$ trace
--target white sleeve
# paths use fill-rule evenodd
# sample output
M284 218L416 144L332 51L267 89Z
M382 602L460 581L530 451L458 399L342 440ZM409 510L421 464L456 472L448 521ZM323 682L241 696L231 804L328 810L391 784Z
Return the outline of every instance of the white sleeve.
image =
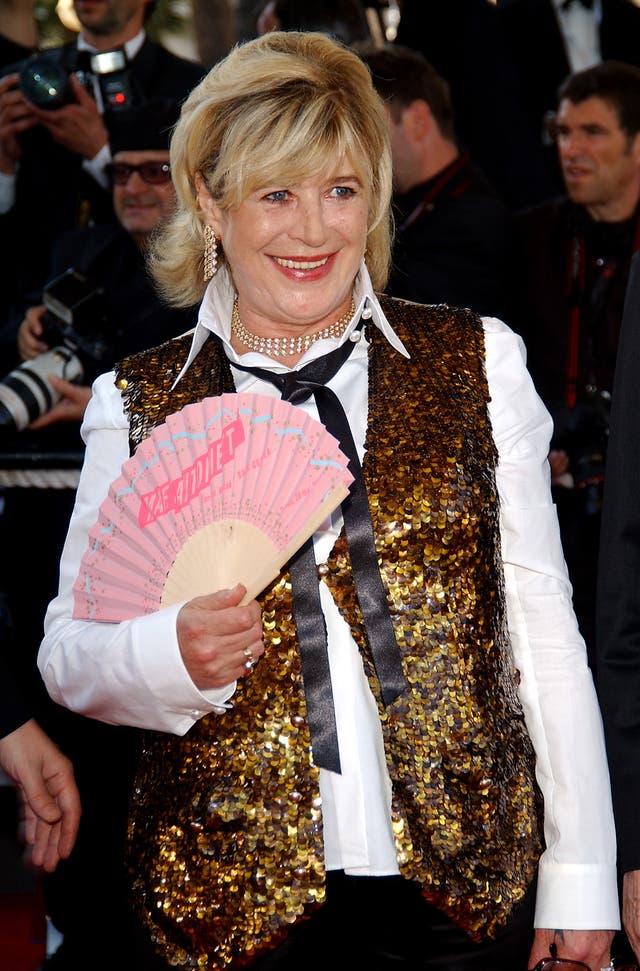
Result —
M509 628L515 664L520 674L520 694L527 726L536 752L536 774L544 797L546 846L540 862L535 927L570 929L616 929L620 927L616 875L615 837L608 772L601 718L585 648L572 607L572 593L563 556L555 507L551 498L548 453L552 422L526 370L524 344L506 325L494 319L485 319L487 374L491 397L489 412L498 453L497 483L501 513L501 536Z
M98 623L73 619L73 587L88 540L88 532L97 519L98 510L111 482L119 475L123 462L129 457L128 426L112 372L97 379L82 427L86 451L74 509L61 560L59 593L49 606L45 620L45 631L38 657L38 665L50 695L58 704L105 722L183 734L203 715L224 709L225 703L235 690L235 683L221 690L202 693L191 680L181 658L176 632L176 618L180 604L118 624Z
M106 171L106 167L112 160L110 145L107 142L91 160L83 160L83 167L94 179L101 187L107 190L110 188L109 179Z

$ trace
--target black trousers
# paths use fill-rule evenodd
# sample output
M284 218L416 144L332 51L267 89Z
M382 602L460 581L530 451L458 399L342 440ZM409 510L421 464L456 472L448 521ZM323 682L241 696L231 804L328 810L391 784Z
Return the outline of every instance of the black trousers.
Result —
M438 910L425 902L417 886L401 877L350 877L339 871L327 874L327 899L325 904L308 919L295 925L284 942L246 967L249 971L401 971L527 971L529 955L533 940L533 922L535 887L531 888L496 940L475 943ZM168 966L145 945L135 963L136 971L169 971Z

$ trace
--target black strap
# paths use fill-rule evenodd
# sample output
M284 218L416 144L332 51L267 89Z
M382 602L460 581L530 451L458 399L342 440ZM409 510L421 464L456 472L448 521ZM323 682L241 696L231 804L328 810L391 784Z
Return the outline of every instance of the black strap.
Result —
M314 395L320 417L327 430L336 437L349 460L349 468L354 478L349 495L341 504L356 590L384 703L389 704L407 687L379 570L373 530L362 471L353 437L343 408L337 396L325 384L336 374L353 350L363 326L361 320L350 338L335 350L298 370L278 374L263 368L232 365L275 385L281 391L282 399L298 405ZM313 542L310 538L289 563L294 599L294 604L314 761L320 767L341 772L327 649L326 629L321 609Z

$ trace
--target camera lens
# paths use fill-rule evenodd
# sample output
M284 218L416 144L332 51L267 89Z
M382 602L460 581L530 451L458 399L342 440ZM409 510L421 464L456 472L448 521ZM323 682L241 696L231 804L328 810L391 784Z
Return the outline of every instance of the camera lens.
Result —
M68 73L62 66L45 57L38 57L27 60L20 74L20 88L27 99L40 108L51 109L60 107L67 102L68 80Z
M79 360L67 347L59 346L39 356L22 364L0 381L0 427L16 431L21 431L43 414L48 411L61 399L48 380L49 375L54 375L71 382L83 379L83 369Z

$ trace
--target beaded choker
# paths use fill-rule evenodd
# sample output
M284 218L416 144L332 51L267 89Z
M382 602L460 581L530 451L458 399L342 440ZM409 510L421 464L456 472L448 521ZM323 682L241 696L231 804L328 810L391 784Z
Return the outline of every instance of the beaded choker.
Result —
M243 344L253 351L271 356L278 357L303 354L312 344L321 339L339 337L348 325L355 313L355 306L353 298L348 312L326 328L316 332L295 337L261 337L247 330L240 317L236 298L233 307L231 325L232 334Z

